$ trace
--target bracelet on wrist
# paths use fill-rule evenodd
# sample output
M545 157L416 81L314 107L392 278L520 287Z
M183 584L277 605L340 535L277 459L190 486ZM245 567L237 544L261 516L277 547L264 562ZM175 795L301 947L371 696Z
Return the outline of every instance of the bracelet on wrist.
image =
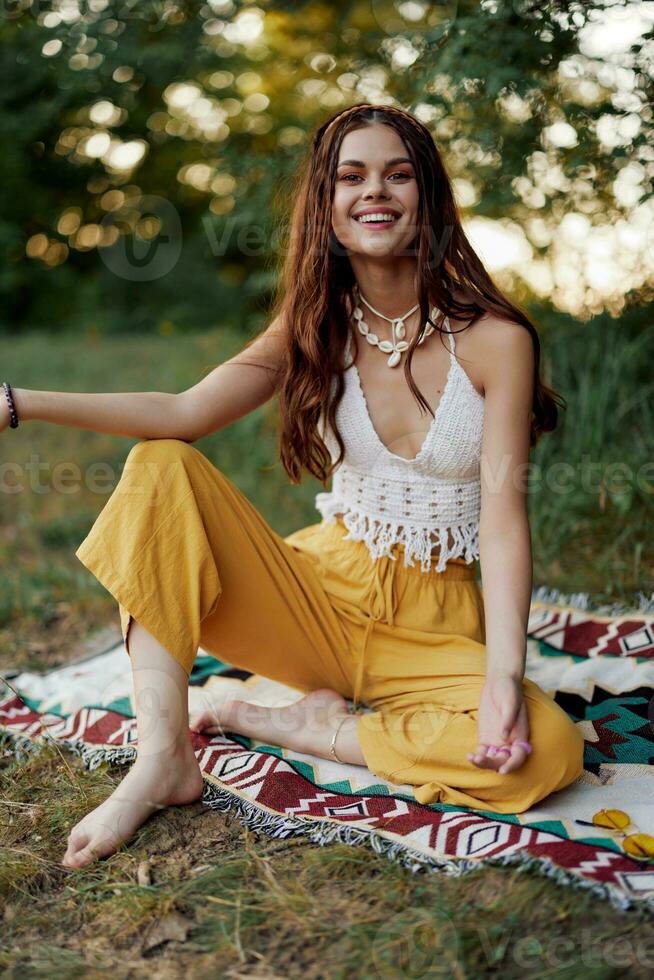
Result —
M10 417L10 428L17 428L19 424L19 419L13 397L11 386L7 382L3 382L2 384L8 404Z

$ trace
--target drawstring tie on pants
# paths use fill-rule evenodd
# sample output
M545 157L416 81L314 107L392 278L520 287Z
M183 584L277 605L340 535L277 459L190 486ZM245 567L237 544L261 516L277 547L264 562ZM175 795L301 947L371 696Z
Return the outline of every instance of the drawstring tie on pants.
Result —
M382 556L375 561L371 583L362 600L362 605L367 614L367 619L357 667L353 695L353 705L352 710L356 711L361 691L364 674L364 666L365 656L371 632L375 623L384 622L391 626L394 626L394 617L397 607L397 597L395 589L395 583L396 571L399 563L397 557Z

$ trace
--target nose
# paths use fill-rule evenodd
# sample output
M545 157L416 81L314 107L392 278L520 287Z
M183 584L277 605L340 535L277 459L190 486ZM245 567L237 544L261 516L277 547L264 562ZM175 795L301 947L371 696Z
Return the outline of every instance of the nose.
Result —
M385 198L389 196L382 177L372 175L369 179L364 195L365 200L366 199L378 197L383 197Z

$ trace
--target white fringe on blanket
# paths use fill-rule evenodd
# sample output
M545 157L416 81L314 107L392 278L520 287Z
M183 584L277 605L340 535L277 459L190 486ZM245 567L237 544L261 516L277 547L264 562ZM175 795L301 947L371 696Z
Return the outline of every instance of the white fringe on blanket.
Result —
M630 601L600 604L588 593L575 593L565 594L558 589L541 586L532 591L531 602L537 601L552 604L572 607L584 611L591 611L603 615L629 615L633 613L654 613L654 592L648 597L643 591L638 591Z
M255 802L236 795L233 790L217 786L203 774L204 790L201 802L222 813L234 815L245 827L276 839L302 836L322 846L337 842L352 846L368 846L376 853L398 863L412 872L443 873L450 877L459 877L479 869L484 865L516 865L520 871L532 871L542 876L550 877L560 884L587 889L610 902L613 907L621 911L646 907L654 912L654 895L644 899L633 899L610 884L590 881L553 863L550 859L518 851L503 855L491 855L474 859L425 854L401 842L384 837L383 832L359 828L333 820L317 818L306 819L271 812L258 806ZM14 754L20 764L52 742L71 751L81 757L87 769L93 770L106 761L120 764L136 759L135 747L90 747L78 739L57 740L40 737L36 738L0 730L0 747L12 746L14 751L5 748L5 754Z

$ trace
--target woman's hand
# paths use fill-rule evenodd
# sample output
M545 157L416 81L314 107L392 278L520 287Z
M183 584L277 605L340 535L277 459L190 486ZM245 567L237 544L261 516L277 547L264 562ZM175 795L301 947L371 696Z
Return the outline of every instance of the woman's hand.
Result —
M477 718L479 743L475 752L467 754L467 759L480 768L493 768L501 774L512 772L522 766L529 752L517 742L529 742L529 727L527 710L523 694L522 680L507 674L500 674L487 679L482 690ZM497 751L501 746L508 746L509 750Z

